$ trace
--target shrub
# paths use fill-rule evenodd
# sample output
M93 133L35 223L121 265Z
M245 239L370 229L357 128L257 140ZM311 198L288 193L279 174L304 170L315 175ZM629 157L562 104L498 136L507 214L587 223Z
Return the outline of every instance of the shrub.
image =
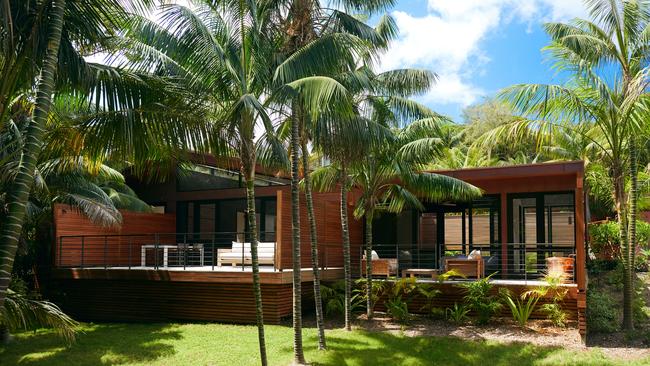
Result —
M609 295L594 288L589 290L587 293L587 310L586 314L587 318L587 324L588 330L597 333L610 333L616 331L618 328L618 314L617 312L618 306Z
M466 292L464 299L467 303L470 309L474 311L477 316L476 320L478 324L487 324L491 319L501 308L503 306L498 297L491 294L491 291L493 286L490 281L492 275L472 282L465 283L460 285Z
M589 225L589 234L591 238L591 247L594 253L603 258L613 257L614 258L620 258L620 227L618 222L610 221L609 222ZM642 248L647 248L650 237L650 224L643 221L637 221L637 244Z
M341 315L345 313L345 281L341 280L331 283L329 286L321 283L321 294L326 314L337 314ZM364 304L363 297L358 292L353 290L353 293L351 299L351 311L354 313L358 313L364 310Z

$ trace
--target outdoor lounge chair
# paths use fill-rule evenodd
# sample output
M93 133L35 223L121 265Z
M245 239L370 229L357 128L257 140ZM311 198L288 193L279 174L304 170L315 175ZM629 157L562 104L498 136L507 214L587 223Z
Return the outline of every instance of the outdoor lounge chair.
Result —
M248 264L252 264L251 246L251 242L243 243L233 241L231 249L217 249L217 266L221 266L225 263L234 266L238 264L243 265ZM258 256L259 264L266 264L273 265L275 257L275 249L276 243L272 242L258 242Z
M376 252L372 250L372 275L383 276L389 277L392 275L397 275L398 269L398 262L397 258L380 258ZM360 270L362 278L365 274L366 268L366 261L365 256L361 261L361 266Z

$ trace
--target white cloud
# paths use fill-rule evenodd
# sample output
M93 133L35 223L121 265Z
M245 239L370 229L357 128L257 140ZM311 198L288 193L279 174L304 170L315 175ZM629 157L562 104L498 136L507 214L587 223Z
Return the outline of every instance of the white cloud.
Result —
M463 107L475 102L486 93L472 83L471 78L484 72L485 66L489 61L489 57L481 47L481 43L490 33L511 22L531 24L547 21L564 21L579 16L584 18L585 12L581 0L428 0L428 14L415 16L402 11L394 11L393 15L400 30L400 37L382 59L382 70L404 67L418 67L430 69L439 74L439 82L430 93L422 98L426 102L440 104L458 104Z

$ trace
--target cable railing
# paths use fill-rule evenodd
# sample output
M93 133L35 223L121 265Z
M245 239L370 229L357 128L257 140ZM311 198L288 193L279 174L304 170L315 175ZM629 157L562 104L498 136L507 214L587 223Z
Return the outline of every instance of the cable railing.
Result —
M58 237L55 265L60 268L84 268L157 269L217 271L250 270L252 263L250 232L203 232L201 233L170 233L110 235L79 235ZM281 258L291 259L290 247L287 253L281 254L275 232L260 232L258 236L258 261L262 271L276 271L291 268L291 263L282 263ZM330 244L319 244L319 266L324 269L338 264L337 259L341 256L340 249ZM309 253L303 253L303 268L312 268Z
M507 243L504 247L501 243L464 245L460 244L448 244L439 249L435 244L402 244L374 244L372 248L374 252L372 260L373 266L373 276L402 277L413 275L423 275L435 277L453 269L466 275L469 279L492 275L494 279L513 280L540 280L549 272L553 275L561 275L565 283L573 283L575 278L575 247L573 243ZM359 256L360 260L357 264L356 273L365 275L365 248L360 248ZM467 258L475 251L472 261Z

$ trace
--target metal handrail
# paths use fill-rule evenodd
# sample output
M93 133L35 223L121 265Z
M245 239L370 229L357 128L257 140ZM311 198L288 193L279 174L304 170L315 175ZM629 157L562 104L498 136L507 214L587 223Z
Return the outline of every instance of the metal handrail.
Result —
M190 269L199 266L208 267L215 271L219 261L218 254L221 249L233 249L231 242L239 242L249 238L251 232L203 232L201 233L164 233L122 234L63 235L58 238L58 256L54 262L55 266L63 268L101 268L106 269L119 267L128 269L150 267L156 270L174 268ZM341 244L318 243L320 267L327 268L332 265L329 261L330 248L340 248ZM274 242L272 266L273 271L283 270L278 266L278 242L267 238L275 238L277 232L259 232L259 238ZM252 265L249 255L242 244L241 257L237 264L243 272ZM81 242L81 251L79 251L79 242Z

